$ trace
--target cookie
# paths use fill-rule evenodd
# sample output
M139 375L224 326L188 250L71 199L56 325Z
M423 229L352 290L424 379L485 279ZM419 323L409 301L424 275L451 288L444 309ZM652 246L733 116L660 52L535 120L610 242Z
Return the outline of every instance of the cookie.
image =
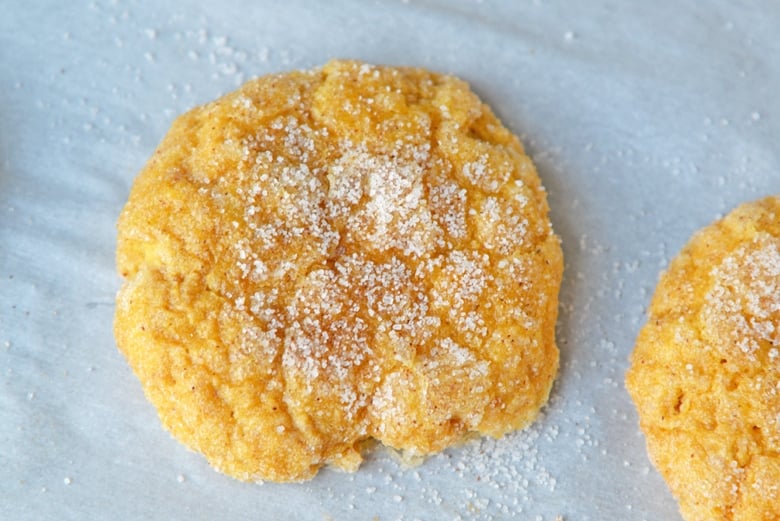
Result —
M310 479L325 463L351 472L359 466L366 446L376 440L413 460L434 453L476 434L498 437L529 424L547 400L559 364L554 335L563 255L548 218L546 195L534 167L518 141L460 79L413 68L380 67L351 61L333 61L319 69L261 77L218 100L179 117L135 182L118 223L117 265L125 281L117 296L115 338L165 427L181 442L204 455L216 469L241 480L297 481Z
M780 521L780 198L772 197L738 207L723 219L707 227L695 235L662 276L650 307L648 321L639 334L625 382L640 415L641 427L646 436L649 455L679 501L681 511L686 521L741 520Z

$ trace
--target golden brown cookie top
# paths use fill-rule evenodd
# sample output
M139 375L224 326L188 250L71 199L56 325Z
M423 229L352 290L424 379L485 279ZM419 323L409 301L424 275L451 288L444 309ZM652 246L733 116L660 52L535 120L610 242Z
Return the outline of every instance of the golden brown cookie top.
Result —
M180 117L137 179L119 222L118 269L128 279L119 294L115 329L118 342L168 429L185 444L205 454L214 467L241 479L297 480L310 478L325 462L351 470L360 463L362 442L373 438L412 457L437 452L472 432L497 436L530 423L546 400L559 362L553 336L562 266L560 243L551 230L545 194L532 164L517 140L460 80L418 69L383 67L336 60L317 70L269 76L251 81L237 91Z
M736 208L728 216L698 233L674 261L661 279L651 306L648 322L640 334L627 378L627 386L638 408L650 455L678 499L686 520L741 519L780 519L780 198L772 197Z

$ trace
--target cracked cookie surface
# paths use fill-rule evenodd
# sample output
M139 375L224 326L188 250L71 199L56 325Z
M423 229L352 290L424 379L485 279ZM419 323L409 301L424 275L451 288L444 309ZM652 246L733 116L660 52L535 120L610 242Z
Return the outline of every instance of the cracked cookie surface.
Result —
M296 481L310 479L324 463L352 471L359 466L366 441L376 440L412 458L435 453L473 434L499 436L529 424L546 401L559 364L554 332L563 262L559 241L551 229L545 193L534 167L519 142L461 80L419 69L384 67L336 60L319 69L268 76L251 81L236 91L179 117L134 184L118 224L117 267L126 280L118 295L114 330L118 343L167 429L185 445L203 454L216 469L242 480Z

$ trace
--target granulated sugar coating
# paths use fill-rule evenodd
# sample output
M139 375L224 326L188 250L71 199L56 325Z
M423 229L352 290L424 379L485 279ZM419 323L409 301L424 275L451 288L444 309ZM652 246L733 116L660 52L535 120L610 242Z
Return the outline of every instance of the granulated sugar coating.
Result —
M626 383L637 405L651 457L680 503L681 512L688 521L735 520L780 520L780 198L773 197L739 207L725 218L698 233L672 264L660 282L651 306L649 321L640 334Z
M530 424L547 398L559 364L554 332L563 262L559 241L550 228L545 192L520 143L461 80L417 69L380 67L336 60L317 70L262 77L221 99L180 117L137 179L118 224L118 269L127 279L118 296L115 326L116 339L166 426L184 444L204 454L214 467L241 480L309 480L324 463L354 471L372 438L412 459L435 453L474 434L497 437Z

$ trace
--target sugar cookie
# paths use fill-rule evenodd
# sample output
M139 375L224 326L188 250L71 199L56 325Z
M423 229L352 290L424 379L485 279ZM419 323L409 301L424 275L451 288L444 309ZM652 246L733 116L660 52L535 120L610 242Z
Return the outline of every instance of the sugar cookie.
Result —
M649 455L679 501L681 512L687 521L739 520L780 521L780 198L772 197L738 207L726 217L697 233L662 276L649 310L649 319L639 335L626 383L639 411L641 426L646 435Z
M117 298L115 337L167 429L180 441L202 454L220 471L243 480L297 481L311 478L324 463L352 471L359 465L364 442L374 439L413 458L435 453L473 434L499 436L529 424L546 401L559 364L554 334L563 256L548 219L546 196L534 167L519 142L461 80L419 69L382 67L348 61L334 61L317 70L267 76L249 82L235 92L180 117L138 177L118 223L118 269L126 279Z

